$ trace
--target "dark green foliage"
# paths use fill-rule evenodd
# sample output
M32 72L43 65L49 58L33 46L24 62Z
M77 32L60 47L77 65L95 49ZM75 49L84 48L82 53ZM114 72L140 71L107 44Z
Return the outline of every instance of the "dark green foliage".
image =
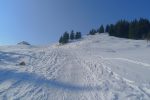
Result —
M112 23L109 27L109 34L110 36L114 36L123 38L138 39L146 39L148 35L148 33L150 30L150 24L149 20L141 18L140 20L135 20L130 22L125 20L121 20L119 21L115 24L113 25Z
M70 33L66 32L63 34L64 35L60 37L59 42L59 43L63 44L68 43L69 39L69 34Z
M142 18L138 20L136 20L136 19L132 21L121 20L119 21L115 24L106 25L106 26L105 30L102 24L98 30L97 28L97 32L95 29L90 30L89 35L94 35L98 32L99 33L104 33L104 29L105 31L105 32L109 33L110 36L114 36L122 38L137 39L147 39L148 42L150 39L150 21L147 19ZM69 37L69 35L69 33L65 32L63 35L63 36L60 37L59 42L59 43L64 44L69 42L69 39L70 37L70 40L79 39L81 38L81 32L76 32L76 35L73 30L72 30Z
M65 32L63 36L63 43L68 43L69 39L69 33L67 32Z
M70 39L70 40L79 39L83 36L82 35L81 32L76 32L76 35L73 30L72 30L70 34L70 38L69 35L69 33L67 32L64 33L63 36L60 37L59 42L61 44L65 44L69 42L69 37Z
M75 39L75 35L73 29L70 34L70 39L73 40Z
M147 36L150 29L150 24L149 20L141 18L139 21L138 26L138 39L143 39L147 37L145 36Z
M115 27L112 23L109 28L109 34L110 36L114 36L115 32Z
M129 27L129 23L127 21L123 20L119 21L118 21L115 26L115 36L124 38L128 38Z
M132 21L131 20L129 27L129 34L128 35L130 36L127 36L131 39L137 39L138 29L138 21L136 20Z
M61 36L59 40L59 43L63 43L63 37Z
M102 24L99 29L96 31L99 33L104 33L104 28Z
M93 29L92 30L91 29L89 33L90 35L94 35L98 32L94 29Z
M81 32L76 32L75 39L80 39L81 37Z
M105 32L108 33L110 29L110 26L108 25L106 25Z

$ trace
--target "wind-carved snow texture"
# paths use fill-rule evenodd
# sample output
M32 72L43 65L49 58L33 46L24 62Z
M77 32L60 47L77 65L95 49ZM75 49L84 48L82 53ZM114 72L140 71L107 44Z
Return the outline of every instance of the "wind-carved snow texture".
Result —
M62 46L56 44L49 46L28 46L24 45L8 46L1 46L0 49L0 100L64 100L150 100L150 57L149 52L150 48L147 47L148 44L143 40L134 40L122 39L109 36L105 34L100 34L102 35L88 36L84 37L82 40L73 42ZM25 65L19 65L20 62L25 62Z

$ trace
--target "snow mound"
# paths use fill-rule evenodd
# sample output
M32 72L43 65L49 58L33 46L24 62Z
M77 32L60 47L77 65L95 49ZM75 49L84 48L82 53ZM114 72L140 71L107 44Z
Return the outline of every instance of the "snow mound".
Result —
M28 42L24 41L20 42L19 41L18 45L30 45Z

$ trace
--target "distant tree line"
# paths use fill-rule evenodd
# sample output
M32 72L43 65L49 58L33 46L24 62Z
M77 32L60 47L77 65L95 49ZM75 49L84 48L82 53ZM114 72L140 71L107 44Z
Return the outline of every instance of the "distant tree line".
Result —
M144 18L140 18L140 19L137 20L137 19L130 21L124 20L120 20L114 24L110 24L106 25L106 26L105 28L102 24L98 29L92 29L90 30L88 35L95 35L97 33L107 33L111 36L120 37L120 38L137 39L147 39L147 41L150 41L150 22L149 20ZM59 43L64 44L69 42L69 40L80 39L81 37L81 32L76 32L75 34L73 30L72 29L71 33L66 32L60 37L59 42Z
M60 37L59 42L61 44L65 44L69 42L69 40L73 40L80 39L82 36L81 32L74 32L73 29L70 33L66 32L64 32L64 34Z
M106 25L105 29L102 24L99 29L95 30L97 29L94 29L90 30L89 34L91 35L95 35L97 33L109 33L110 36L113 36L122 38L137 39L146 39L150 40L150 21L147 19L141 18L138 20L136 19L132 21L120 20L114 24Z
M110 36L114 36L123 38L136 39L147 39L149 37L150 31L150 21L148 19L144 19L142 18L138 20L136 20L136 19L132 21L128 22L130 21L122 20L118 21L117 23L113 25L113 24L107 26L109 27L108 32Z

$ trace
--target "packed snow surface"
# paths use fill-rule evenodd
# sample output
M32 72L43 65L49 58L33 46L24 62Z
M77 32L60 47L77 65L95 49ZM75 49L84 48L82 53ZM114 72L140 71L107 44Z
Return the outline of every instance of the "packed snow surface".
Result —
M64 100L150 100L150 43L148 43L144 40L133 40L111 37L106 34L99 34L101 35L86 36L79 40L63 45L54 44L50 46L33 46L29 45L1 46L0 49L0 100ZM20 62L25 62L25 65L19 65Z

